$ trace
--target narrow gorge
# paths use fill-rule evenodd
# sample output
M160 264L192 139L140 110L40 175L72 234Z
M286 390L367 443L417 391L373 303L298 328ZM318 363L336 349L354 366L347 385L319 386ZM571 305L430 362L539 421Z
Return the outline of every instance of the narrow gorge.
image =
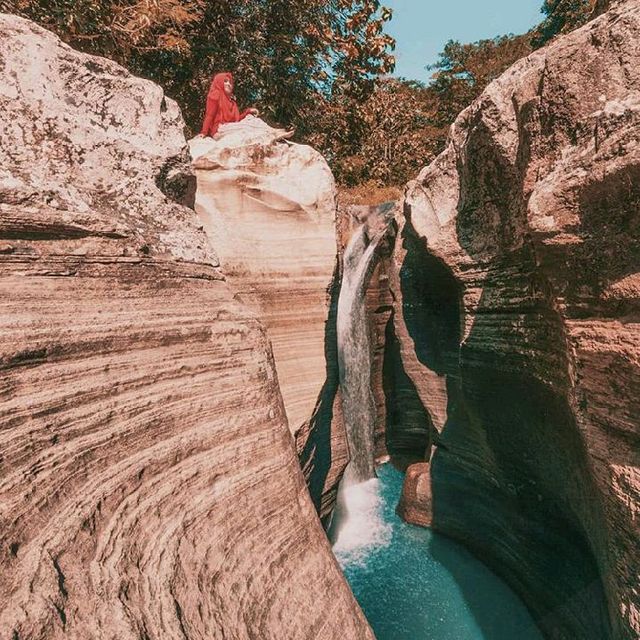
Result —
M372 365L371 351L372 347L367 317L366 294L375 265L376 251L385 234L387 228L393 218L383 221L381 229L374 236L372 227L365 223L353 234L344 251L341 283L336 316L337 349L342 408L350 454L350 461L345 471L344 483L354 484L368 480L375 476L374 426L376 421L376 408L371 379Z
M640 630L640 0L598 3L598 17L514 64L455 119L445 151L407 185L401 202L358 207L338 205L333 175L323 155L255 117L222 126L215 138L185 138L181 109L158 86L105 59L76 52L49 32L17 16L0 13L0 639L54 639L413 640L638 640Z
M606 14L515 64L462 113L453 125L447 149L407 187L394 246L385 274L391 296L385 292L379 305L394 300L385 357L395 354L401 379L408 378L417 414L425 410L426 437L417 441L413 454L423 460L408 466L399 511L408 521L429 527L463 543L515 589L525 602L546 638L636 638L640 635L638 559L640 337L638 288L640 265L638 155L640 3L614 2ZM387 417L395 415L398 389L384 377ZM411 429L411 419L387 424L387 440L395 429Z

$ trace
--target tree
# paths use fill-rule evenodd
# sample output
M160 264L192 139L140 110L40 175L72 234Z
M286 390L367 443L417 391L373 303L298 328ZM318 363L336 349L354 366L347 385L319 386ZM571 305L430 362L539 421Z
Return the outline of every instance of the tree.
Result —
M450 124L464 108L468 106L484 89L490 82L498 77L517 60L529 54L531 50L528 36L524 35L519 36L508 35L490 39L481 40L475 43L463 44L456 41L448 41L436 64L429 66L435 71L431 88L439 99L438 120L440 125Z
M311 119L315 125L306 140L325 153L339 182L351 186L371 181L379 186L404 184L445 147L450 125L461 111L481 93L486 86L514 62L531 51L530 35L502 37L464 44L454 41L448 42L437 63L431 67L435 72L432 83L426 86L418 82L391 78L379 78L368 99L353 99L336 84L330 97L316 105L316 111Z
M557 35L566 33L587 23L596 9L600 7L603 3L597 0L545 0L541 11L546 16L542 23L535 29L532 41L534 47L540 47Z
M214 71L230 70L236 73L238 99L244 103L258 103L262 111L275 122L297 126L303 133L311 127L306 119L309 107L330 95L334 84L339 83L352 95L364 96L371 91L376 77L393 70L393 39L383 31L385 24L391 17L391 13L377 0L204 0L13 0L13 11L36 21L57 33L74 48L112 58L136 73L160 83L169 95L179 101L192 132L198 129L208 86Z

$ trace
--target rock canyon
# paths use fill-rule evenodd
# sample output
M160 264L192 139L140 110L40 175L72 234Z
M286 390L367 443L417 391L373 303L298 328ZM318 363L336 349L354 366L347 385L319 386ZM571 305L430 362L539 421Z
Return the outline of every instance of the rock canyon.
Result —
M34 638L238 638L373 638L334 558L310 499L298 461L268 336L254 308L242 302L227 282L199 219L185 204L193 204L195 183L179 109L155 84L133 77L115 63L73 52L51 34L22 19L4 15L0 20L0 262L1 341L0 346L0 637L24 640ZM334 249L327 260L330 280Z
M554 640L634 640L640 633L640 0L602 4L602 16L513 65L456 119L445 151L408 185L402 203L336 209L335 184L322 155L254 117L222 127L217 137L186 140L180 110L159 88L107 60L75 52L45 30L13 15L0 17L0 638L237 639L365 639L374 637L334 558L327 537L342 475L369 478L377 461L388 460L407 473L398 512L409 522L432 528L462 543L513 587L546 638Z
M396 331L404 351L413 350L407 371L432 422L437 447L430 461L410 468L400 509L408 518L457 538L508 580L521 595L548 638L637 638L640 634L639 550L640 458L640 2L620 2L591 23L515 64L454 122L446 151L408 185L393 258Z

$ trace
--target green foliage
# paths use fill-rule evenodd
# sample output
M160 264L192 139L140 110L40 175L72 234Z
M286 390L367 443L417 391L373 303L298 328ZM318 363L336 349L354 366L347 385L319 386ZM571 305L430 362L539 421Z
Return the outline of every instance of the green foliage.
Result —
M472 103L482 92L488 84L502 74L508 67L557 34L565 33L586 23L597 6L603 8L606 0L545 0L542 10L545 18L539 27L524 35L505 35L472 43L448 42L435 64L430 67L434 72L431 83L426 87L415 83L382 79L368 100L353 105L341 98L333 101L332 109L337 109L334 122L327 126L320 124L315 140L320 148L328 150L337 179L348 186L370 181L380 184L402 184L412 177L444 148L450 126L460 112ZM339 123L347 123L340 133L327 138L327 131L335 131Z
M435 72L429 85L384 77L393 70L393 39L384 32L392 13L375 0L11 0L9 10L37 21L57 33L75 48L115 59L133 72L158 82L180 104L191 132L199 130L206 95L213 72L231 70L237 77L236 91L241 106L256 105L270 123L296 127L298 139L316 146L326 155L339 182L345 185L401 185L444 149L450 123L508 66L558 34L565 33L587 22L595 8L601 10L608 0L543 0L544 21L528 34L503 36L465 44L450 40L431 69Z
M519 36L506 36L464 45L454 41L448 42L434 67L433 82L428 86L415 82L385 78L380 80L370 97L364 101L350 101L344 96L333 95L321 114L314 119L318 130L308 140L326 152L338 180L345 185L355 185L369 181L382 185L400 185L412 177L444 148L450 125L460 112L472 102L492 80L498 77L508 66L531 51L529 36Z
M347 96L334 94L316 117L317 129L307 140L325 151L339 182L348 185L355 185L370 181L379 185L403 183L431 158L436 149L433 144L434 134L432 122L435 116L435 105L429 90L418 82L383 77L366 100L351 99Z
M314 102L330 94L334 84L339 83L352 95L364 96L371 91L376 76L393 70L393 39L383 31L392 14L375 0L183 0L13 0L15 12L36 21L54 31L75 48L115 59L132 71L158 82L181 106L192 132L199 128L206 94L213 72L231 69L236 74L239 101L244 104L257 104L272 121L306 130L305 112Z
M495 79L517 60L529 54L531 50L528 36L505 35L468 44L462 44L456 41L449 41L435 64L429 67L435 71L431 87L437 96L441 107L438 112L440 124L451 123L459 113L475 99L491 81Z
M597 0L545 0L541 11L546 17L534 32L532 43L535 48L542 46L556 35L566 33L587 23L597 5Z

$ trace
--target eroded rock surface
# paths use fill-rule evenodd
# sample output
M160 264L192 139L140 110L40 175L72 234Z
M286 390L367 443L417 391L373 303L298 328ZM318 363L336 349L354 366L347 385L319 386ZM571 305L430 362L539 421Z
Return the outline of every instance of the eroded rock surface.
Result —
M523 597L549 639L628 639L640 637L639 533L640 493L640 138L640 2L619 2L598 19L514 65L456 120L447 149L408 186L395 257L397 313L408 333L398 332L404 353L417 355L419 368L406 367L428 410L440 444L431 462L432 526L460 540L504 576Z
M329 307L328 289L332 282L336 261L334 181L326 162L318 152L307 146L290 143L283 138L284 132L273 129L257 118L250 117L238 123L223 125L214 139L198 137L190 142L198 179L197 210L226 273L245 301L256 309L264 320L273 346L275 360L290 427L293 433L311 416L325 378L325 328Z
M249 117L238 123L223 125L215 138L196 137L190 143L198 181L197 211L218 254L225 272L245 303L251 306L264 321L273 349L278 378L291 431L295 434L302 467L318 511L325 522L331 515L339 480L349 458L338 393L335 319L339 279L336 267L335 188L332 174L324 158L311 147L290 142L288 132L271 128L259 118Z
M407 467L401 496L397 508L398 515L404 520L409 523L425 527L431 527L433 510L431 488L431 470L429 462L418 462Z
M289 430L268 338L254 313L239 303L223 276L195 213L179 203L193 198L193 181L179 109L156 85L133 77L114 63L73 52L51 34L22 19L0 15L0 582L0 634L1 638L235 639L373 638L335 562L308 495Z

